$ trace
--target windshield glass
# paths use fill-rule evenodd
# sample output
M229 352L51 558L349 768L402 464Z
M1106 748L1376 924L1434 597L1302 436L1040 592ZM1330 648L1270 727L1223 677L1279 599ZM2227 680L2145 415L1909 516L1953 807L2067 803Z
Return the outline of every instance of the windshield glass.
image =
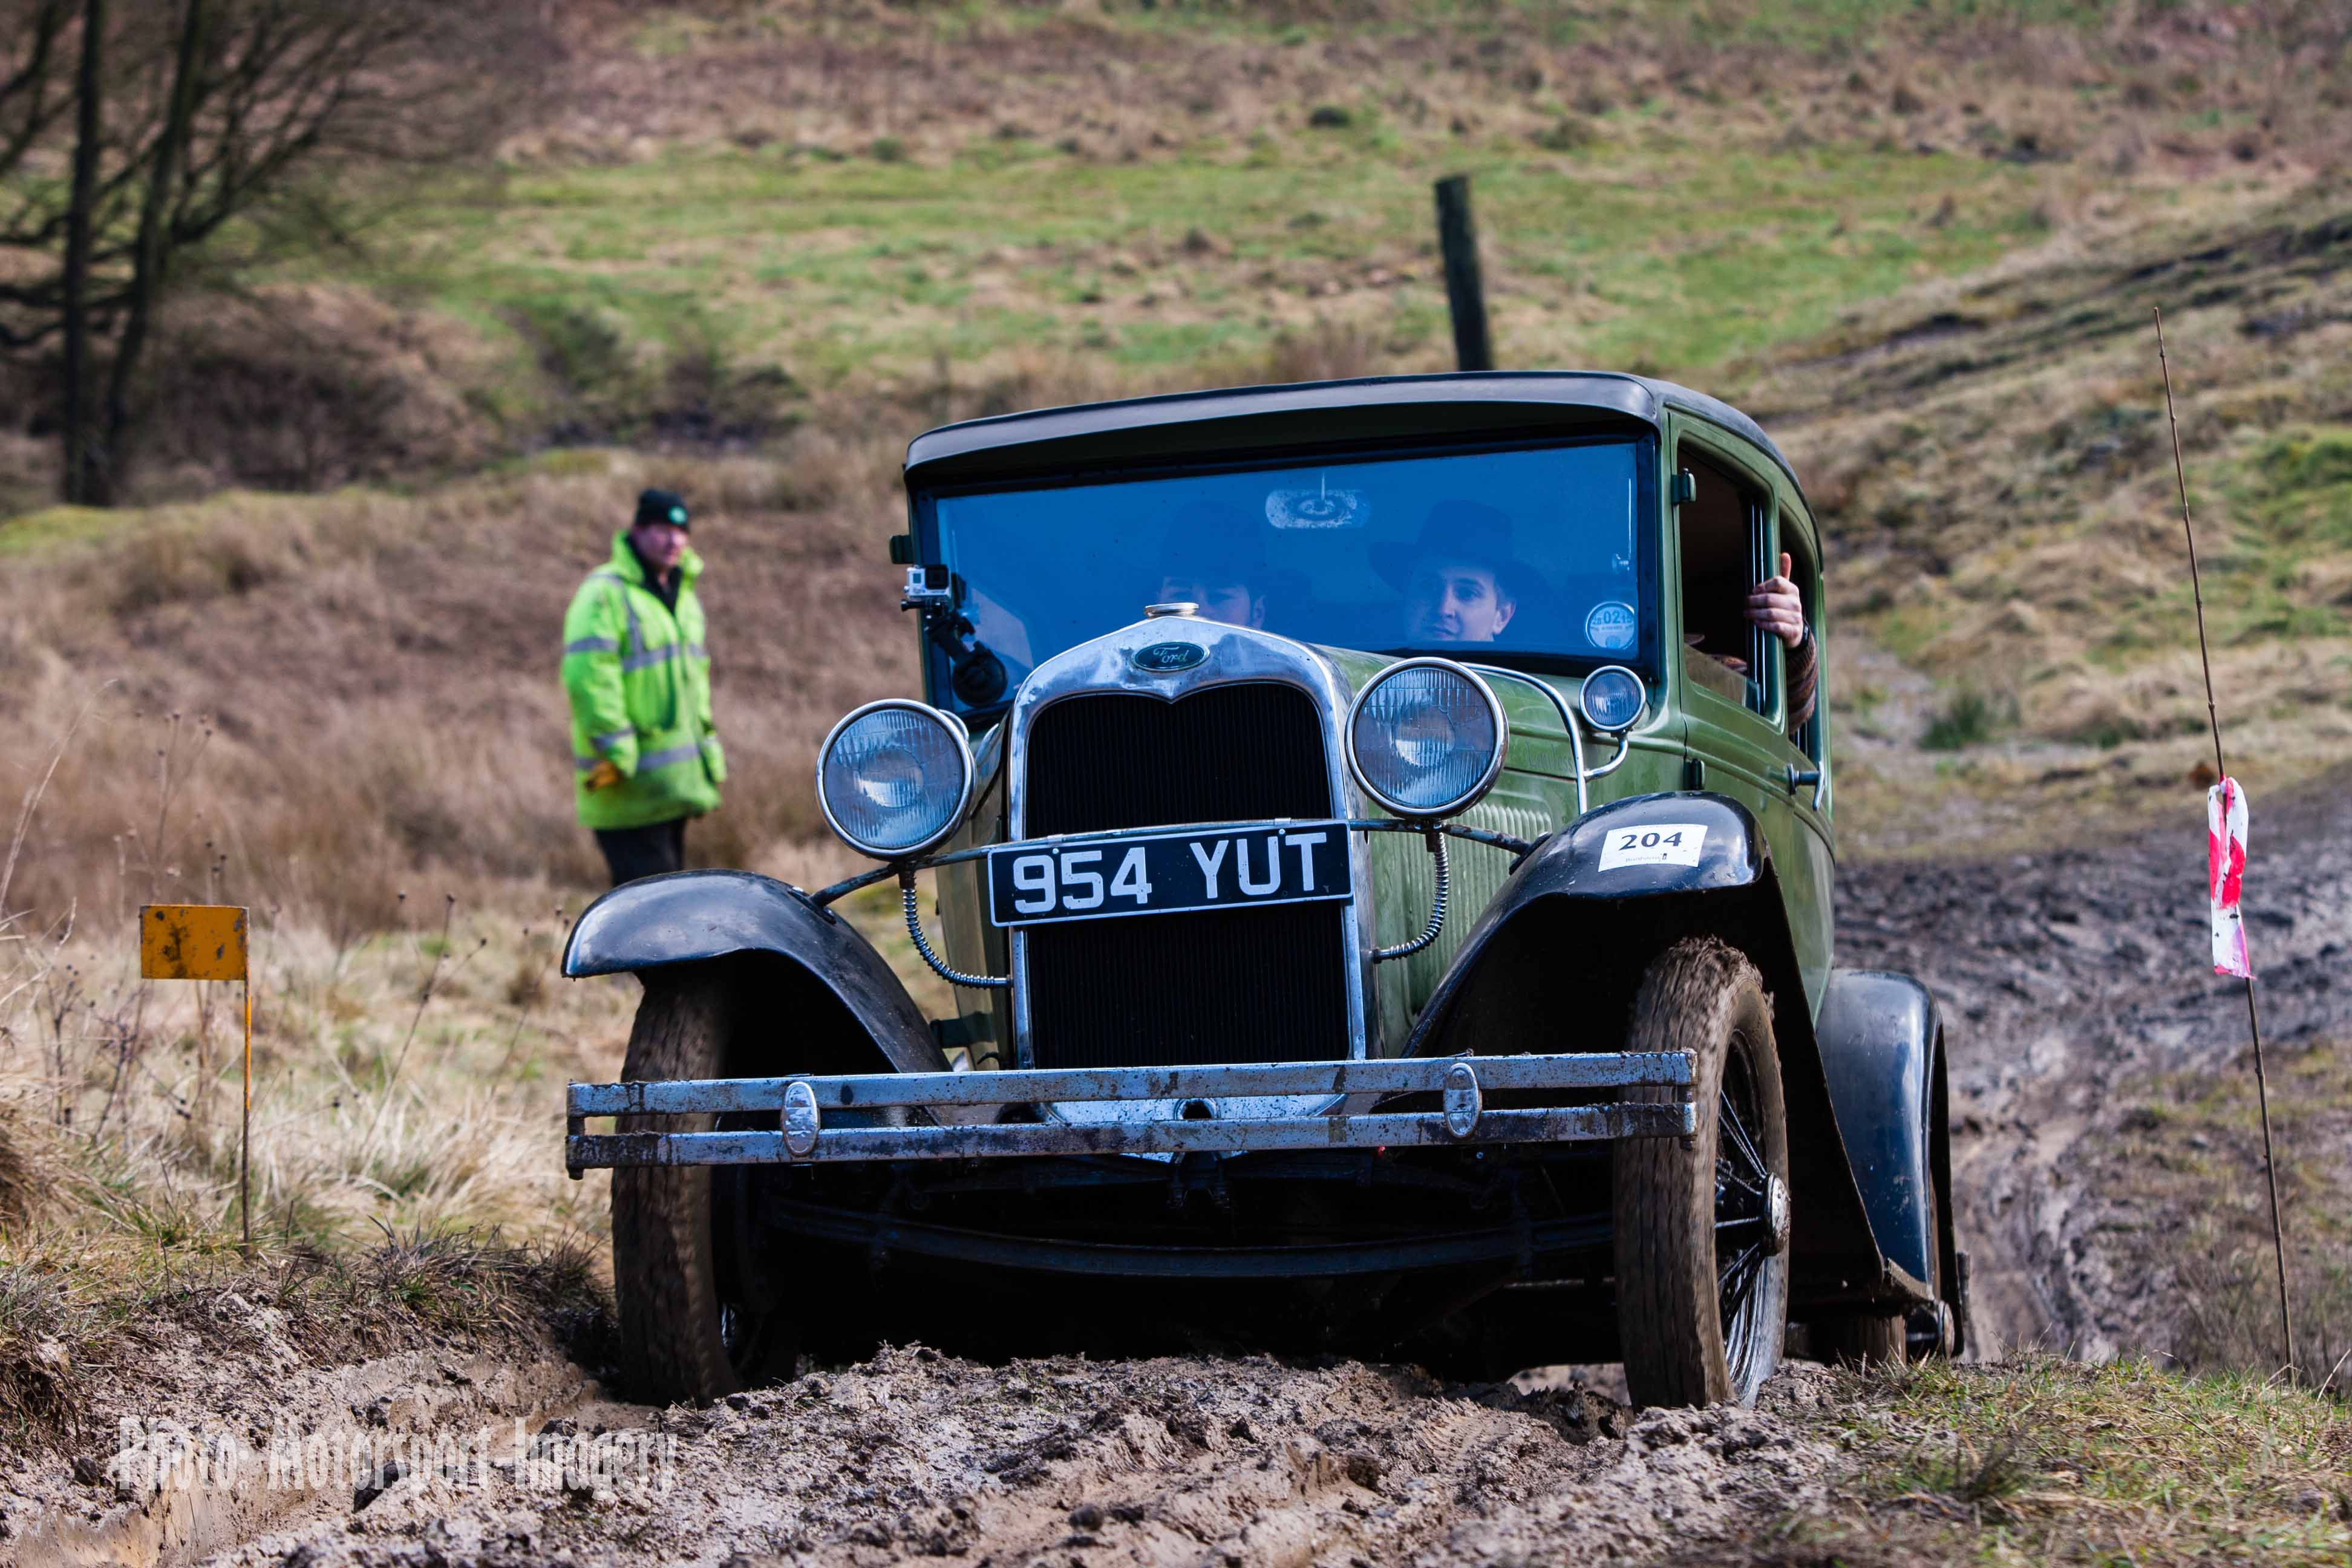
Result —
M1643 587L1646 531L1638 527L1642 441L1612 440L1331 462L937 496L933 512L942 560L966 585L962 608L979 641L1003 662L1010 686L1045 658L1142 617L1147 604L1191 600L1204 616L1337 647L1395 654L1420 652L1568 668L1604 661L1646 665L1654 620Z

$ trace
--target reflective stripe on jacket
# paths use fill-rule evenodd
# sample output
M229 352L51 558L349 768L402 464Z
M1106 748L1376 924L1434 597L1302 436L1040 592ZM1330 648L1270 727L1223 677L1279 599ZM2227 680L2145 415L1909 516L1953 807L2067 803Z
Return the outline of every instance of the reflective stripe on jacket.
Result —
M570 705L576 799L581 822L592 829L627 828L705 814L718 807L726 765L712 719L705 622L695 587L702 562L689 548L676 567L680 581L674 613L652 590L625 532L615 536L612 560L587 577L572 600L564 622L562 674ZM585 778L600 761L610 761L623 776L621 783L591 792Z

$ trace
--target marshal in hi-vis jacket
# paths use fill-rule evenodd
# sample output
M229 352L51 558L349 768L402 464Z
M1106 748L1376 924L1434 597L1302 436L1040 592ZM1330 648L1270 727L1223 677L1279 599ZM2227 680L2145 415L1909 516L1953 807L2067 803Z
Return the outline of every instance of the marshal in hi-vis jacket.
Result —
M702 815L717 808L726 764L713 724L704 616L694 588L702 563L690 548L680 557L675 613L648 585L643 568L624 532L615 536L612 559L587 577L572 602L564 625L562 676L570 703L576 798L581 822L592 829L628 828ZM600 761L611 761L622 782L592 791L585 781Z

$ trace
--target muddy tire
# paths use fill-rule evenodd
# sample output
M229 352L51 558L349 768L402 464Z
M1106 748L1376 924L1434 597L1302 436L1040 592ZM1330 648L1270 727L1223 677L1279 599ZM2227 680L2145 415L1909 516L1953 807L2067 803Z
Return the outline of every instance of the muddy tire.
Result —
M1614 1149L1613 1227L1620 1338L1629 1392L1634 1405L1700 1405L1730 1400L1748 1406L1779 1362L1785 1329L1788 1287L1786 1125L1782 1087L1769 1005L1759 973L1743 954L1714 938L1693 938L1669 947L1647 970L1634 1003L1628 1049L1638 1052L1688 1051L1694 1061L1695 1139L1627 1139ZM1662 1086L1634 1091L1633 1098L1674 1102L1680 1091Z
M753 1314L729 1299L740 1246L726 1226L714 1226L714 1173L712 1167L616 1167L612 1181L614 1260L623 1379L632 1394L654 1403L709 1402L763 1377L789 1350L790 1335L772 1314ZM688 973L651 979L636 1015L622 1076L632 1082L724 1076L729 1015L727 990L718 975ZM621 1132L709 1131L715 1118L704 1117L619 1118Z

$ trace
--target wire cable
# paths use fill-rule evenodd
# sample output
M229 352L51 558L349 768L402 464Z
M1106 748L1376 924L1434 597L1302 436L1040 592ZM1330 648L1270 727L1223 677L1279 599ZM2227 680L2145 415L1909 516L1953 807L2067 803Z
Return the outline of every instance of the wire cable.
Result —
M1010 978L967 974L950 968L935 954L921 926L918 907L918 892L913 875L910 870L901 878L904 919L909 936L919 954L936 973L954 985L978 989L1008 989L1011 984Z
M1409 942L1393 947L1375 950L1375 962L1384 962L1407 957L1426 948L1438 937L1444 925L1448 899L1449 868L1444 836L1433 828L1425 834L1425 839L1435 864L1434 893L1432 910L1427 925L1419 936Z

